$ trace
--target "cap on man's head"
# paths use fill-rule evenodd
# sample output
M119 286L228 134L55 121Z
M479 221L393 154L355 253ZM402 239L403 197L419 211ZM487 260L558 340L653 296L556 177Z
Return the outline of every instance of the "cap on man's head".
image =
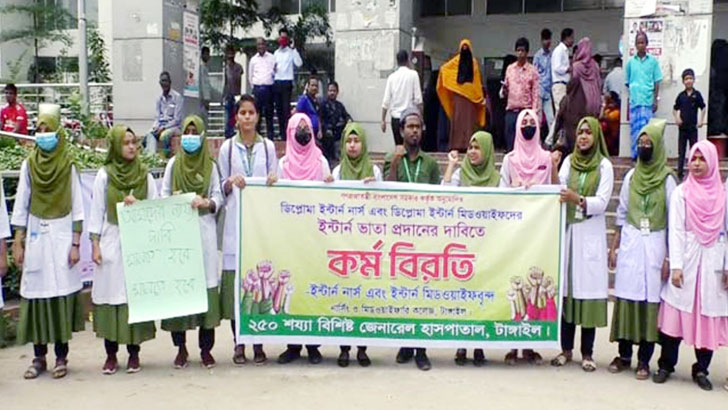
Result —
M682 74L681 78L684 80L686 76L690 76L694 78L693 79L695 78L695 74L693 69L689 68L686 68L682 73Z
M421 124L422 122L422 117L418 109L415 107L410 106L403 111L400 117L400 128L404 128L406 121L407 117L413 116L417 116L420 121Z

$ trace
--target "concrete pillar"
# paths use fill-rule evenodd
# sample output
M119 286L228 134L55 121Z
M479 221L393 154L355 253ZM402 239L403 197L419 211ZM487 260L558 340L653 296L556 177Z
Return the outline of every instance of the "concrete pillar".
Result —
M112 45L114 118L116 122L125 124L133 128L138 135L146 133L151 127L155 114L155 103L161 92L158 80L161 71L169 71L172 81L172 88L183 95L184 78L183 71L182 15L185 8L190 6L187 0L166 0L162 2L151 2L147 0L126 0L112 2L113 28L113 41ZM183 115L199 111L199 104L197 98L184 97Z
M369 139L369 150L375 152L389 152L395 147L389 124L386 135L382 133L380 128L381 114L381 105L387 78L396 68L396 54L399 49L411 50L411 29L413 22L413 0L367 0L359 2L337 2L337 11L332 22L335 32L335 67L336 79L341 88L339 98L343 102L354 119L362 124L366 131Z

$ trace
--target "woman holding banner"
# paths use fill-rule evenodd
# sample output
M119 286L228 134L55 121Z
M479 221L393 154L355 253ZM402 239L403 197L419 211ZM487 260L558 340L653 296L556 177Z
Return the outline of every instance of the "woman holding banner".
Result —
M202 363L207 369L212 368L217 364L210 352L214 345L215 328L220 324L220 302L218 268L216 213L219 204L223 202L220 187L220 178L215 161L211 158L205 136L204 123L200 117L192 115L183 120L183 134L181 138L181 149L168 163L165 170L162 188L162 197L168 197L174 194L191 192L197 194L190 205L199 211L199 220L203 253L203 259L207 288L208 309L205 313L163 320L162 329L171 332L174 345L178 347L178 353L174 361L174 367L180 369L187 366L186 331L199 327L198 338Z
M375 181L381 182L383 180L381 171L376 165L372 164L369 156L366 133L360 124L353 122L349 122L343 130L340 147L340 154L341 162L333 169L333 176L334 180L347 180L362 181L365 183ZM366 346L358 346L357 353L357 361L363 368L368 366L372 363L366 352ZM349 353L351 346L341 346L337 364L341 367L347 367L349 363Z
M689 177L671 193L668 240L670 263L670 280L662 289L662 301L658 318L662 351L658 363L659 369L653 376L654 383L664 383L676 369L679 347L682 341L694 347L696 361L692 366L692 379L702 390L712 390L712 385L708 378L710 363L714 352L721 346L728 346L728 272L726 264L726 192L720 176L718 155L715 146L710 142L703 140L694 145L690 151Z
M540 146L540 127L537 115L534 110L526 109L519 113L516 123L514 150L505 155L501 168L499 187L523 187L528 188L534 185L545 185L558 183L557 166L561 159L561 154L558 150L551 153ZM531 349L523 349L523 357L528 363L540 365L542 361L541 355ZM513 349L505 356L505 362L509 365L516 365L518 358L518 349Z
M92 291L92 299L94 306L94 330L97 336L103 338L107 356L101 372L107 375L116 373L118 364L117 355L119 344L126 344L129 355L126 373L136 373L141 369L139 360L140 344L155 337L156 328L153 321L129 325L126 287L116 205L121 202L129 206L138 200L153 199L157 196L156 185L152 176L138 158L138 140L132 130L123 125L116 124L109 132L107 137L109 150L104 167L99 169L94 182L88 229L92 243L92 258L96 265Z
M236 334L235 295L236 249L240 243L237 233L236 223L237 219L237 198L232 188L244 189L246 182L246 178L257 177L268 179L268 185L273 183L277 180L278 160L273 142L260 136L256 130L259 118L254 98L246 94L241 97L237 104L236 111L237 132L233 137L226 140L220 148L218 159L222 183L222 189L225 200L224 227L217 227L224 232L222 241L223 255L223 266L221 290L220 294L222 318L230 320L234 339ZM245 345L236 345L232 361L240 366L246 362ZM254 363L263 364L267 359L261 344L255 344L254 349Z
M66 135L60 124L60 106L55 106L52 113L43 112L39 116L35 139L36 147L22 164L11 222L15 229L13 255L15 262L22 270L20 316L17 338L19 344L34 342L34 359L24 374L25 379L35 379L47 369L47 344L53 341L56 358L55 366L52 372L53 378L63 378L67 373L69 342L73 332L83 331L85 325L79 293L82 287L79 270L75 267L80 258L79 248L84 213L79 176L66 145Z
M466 155L458 169L453 171L459 160L458 150L453 150L448 154L448 165L443 178L442 185L459 186L497 187L500 182L500 175L495 168L494 146L491 134L483 131L478 131L471 136ZM483 366L486 362L483 349L474 349L473 364L478 367ZM461 366L465 365L467 361L467 350L463 348L456 350L455 363Z
M313 129L311 121L307 115L298 112L289 119L286 132L286 153L280 160L279 165L282 179L301 181L319 181L332 182L333 178L330 172L328 162L313 141ZM278 363L283 364L289 363L300 358L302 345L288 345L286 350L278 356ZM323 360L317 345L306 345L309 363L318 364Z
M607 320L608 273L606 251L606 223L605 214L613 189L613 171L599 121L593 117L585 117L578 124L576 141L573 153L566 158L559 173L561 184L566 186L561 192L561 201L567 204L566 258L567 262L567 279L564 283L566 289L562 289L563 301L563 313L561 321L561 340L562 352L551 361L552 366L562 366L572 360L576 326L581 325L581 341L582 369L587 372L596 371L596 364L592 358L596 327L606 327Z
M669 273L669 261L667 257L667 218L670 196L677 185L672 169L668 166L663 137L665 120L653 120L643 129L639 138L637 163L635 168L627 173L622 184L616 222L618 228L609 251L609 264L611 269L616 269L614 289L616 298L613 311L610 341L619 343L619 356L614 358L607 369L612 373L618 373L631 367L633 344L639 345L636 375L637 380L647 380L650 375L649 365L658 337L657 318L663 281Z

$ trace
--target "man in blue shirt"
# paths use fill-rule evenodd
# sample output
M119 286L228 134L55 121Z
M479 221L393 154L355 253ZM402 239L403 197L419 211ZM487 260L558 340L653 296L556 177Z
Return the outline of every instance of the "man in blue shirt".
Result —
M159 83L162 89L162 95L156 100L155 117L155 121L150 131L146 134L145 139L146 151L154 154L157 150L157 144L158 140L162 142L162 149L166 155L169 155L171 137L176 133L180 133L180 128L182 119L183 97L176 91L171 88L171 78L169 73L165 71L160 74Z
M305 93L300 97L297 103L296 110L297 113L305 113L310 119L312 124L314 135L319 143L321 139L319 115L320 106L316 96L318 92L318 78L314 76L310 76L307 81L308 86Z
M539 76L540 97L547 125L546 127L541 127L542 133L546 133L553 124L554 116L554 108L552 102L551 90L552 86L551 65L551 52L550 48L551 44L552 32L545 27L541 32L542 48L537 51L533 58L533 64L537 69Z
M647 53L648 38L645 32L639 31L635 38L635 46L637 50L637 54L629 60L625 72L625 80L629 96L630 133L631 141L631 158L637 159L637 145L640 131L649 121L657 110L659 98L659 85L662 79L662 75L659 63L655 57Z

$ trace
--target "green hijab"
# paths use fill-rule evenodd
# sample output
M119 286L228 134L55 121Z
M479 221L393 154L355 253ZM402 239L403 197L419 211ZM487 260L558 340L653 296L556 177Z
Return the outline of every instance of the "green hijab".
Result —
M60 126L60 116L43 113L38 116L38 126L45 124L49 130L57 132L58 140L56 148L51 152L45 152L36 146L28 158L28 166L31 188L30 213L42 219L55 219L63 217L72 212L72 171L73 161L70 154L66 148L66 133Z
M340 180L362 180L373 175L373 169L368 150L366 134L363 128L360 124L353 122L349 122L345 127L341 137L340 150ZM361 153L358 157L353 159L348 156L346 148L347 137L352 133L356 134L361 142Z
M579 130L584 123L588 124L594 138L594 143L588 152L582 153L575 144L573 152L570 158L570 164L571 168L568 181L568 188L576 192L581 196L588 197L595 195L600 181L600 163L603 158L608 158L609 156L600 123L595 117L588 116L579 121L577 128L577 140ZM575 219L575 210L576 206L572 204L567 204L567 223L576 223L581 221Z
M631 180L629 190L629 199L627 217L629 223L639 229L641 218L645 217L649 218L651 231L658 231L666 228L666 198L665 179L670 175L674 175L673 171L667 164L667 159L664 144L664 132L666 121L661 119L652 119L640 132L640 136L646 133L652 144L653 150L652 159L648 163L638 159Z
M214 162L209 152L208 144L206 142L204 121L198 116L192 115L184 118L182 129L184 133L190 124L194 124L197 129L197 133L201 136L202 142L201 149L192 154L188 154L181 147L175 157L172 176L172 191L175 192L181 191L186 193L193 192L201 196L206 197L208 193L212 168Z
M138 199L143 200L147 198L147 180L148 168L139 160L138 155L131 161L127 161L122 155L122 151L123 141L127 131L133 132L124 125L115 125L109 131L107 135L107 140L109 149L105 163L105 166L108 177L106 201L107 221L112 224L117 225L118 223L116 204L123 201L125 197L133 193L134 197Z
M474 140L478 142L483 160L482 164L476 166L471 163L470 158L466 155L461 164L460 181L460 186L478 186L493 187L498 185L500 180L500 174L496 171L495 167L494 148L492 134L482 131L478 131L471 137L470 142Z

